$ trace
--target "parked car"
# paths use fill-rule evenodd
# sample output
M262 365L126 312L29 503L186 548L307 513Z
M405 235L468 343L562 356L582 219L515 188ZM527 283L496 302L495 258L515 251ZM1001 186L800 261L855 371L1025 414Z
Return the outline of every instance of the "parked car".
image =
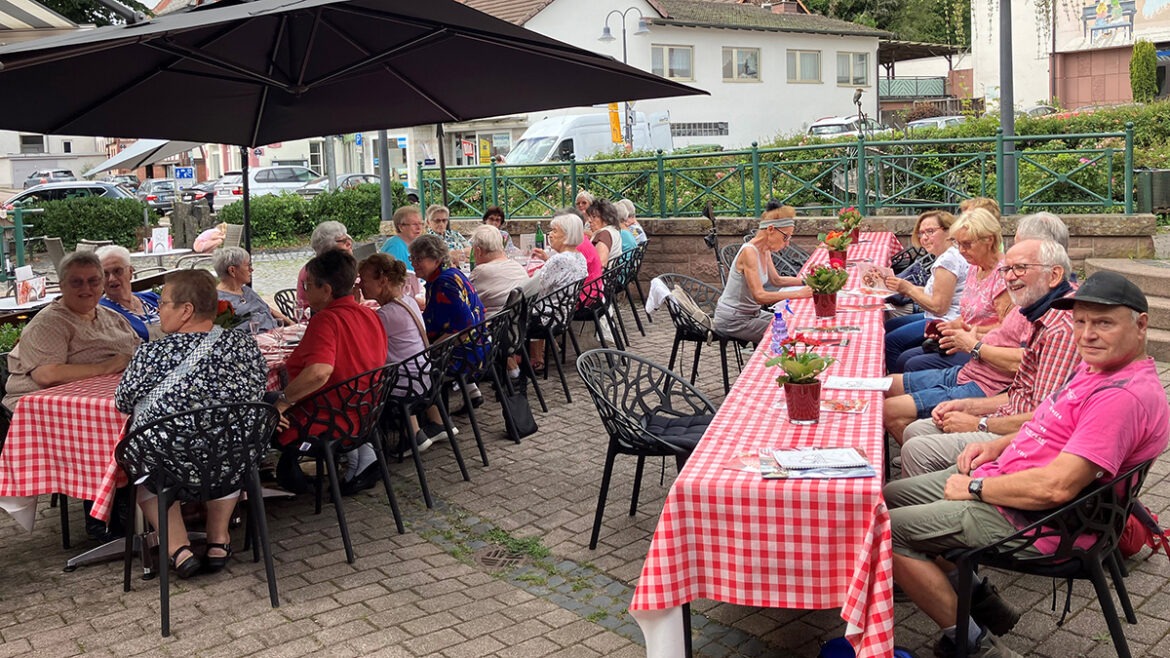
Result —
M350 189L359 185L367 183L379 184L380 180L378 176L372 174L356 173L339 174L337 177L338 189ZM309 199L319 194L330 190L328 176L321 176L296 189L297 193Z
M1057 114L1059 110L1051 105L1043 104L1039 104L1026 107L1016 112L1016 117L1039 117Z
M907 123L906 128L909 131L925 128L931 128L940 129L958 125L967 121L968 117L961 115L951 115L949 116L932 117L915 120Z
M292 192L309 182L319 178L320 174L306 167L298 166L271 166L269 167L260 167L249 171L249 193L253 196L258 196L270 194L279 194L283 192Z
M123 185L131 191L135 193L140 185L140 181L136 175L132 174L111 175L103 180Z
M193 203L199 201L206 201L211 212L214 212L214 208L215 186L218 181L203 181L180 191L180 200L187 203Z
M136 198L133 194L120 185L106 181L61 181L34 186L8 199L1 208L5 216L8 210L12 210L16 202L54 201L80 197L101 196L117 199L122 198Z
M28 189L34 186L53 182L72 181L77 181L75 174L70 169L47 169L35 171L23 182L23 189Z
M239 171L228 171L214 183L214 195L221 208L242 199L242 173Z
M862 129L862 125L857 116L847 116L843 117L824 117L813 122L809 127L807 134L817 136L829 136L851 134L858 134ZM864 129L867 134L874 134L890 132L888 127L870 118L865 118Z
M161 215L172 210L176 193L176 184L174 179L146 179L139 188L136 194L137 198L145 203L153 210Z

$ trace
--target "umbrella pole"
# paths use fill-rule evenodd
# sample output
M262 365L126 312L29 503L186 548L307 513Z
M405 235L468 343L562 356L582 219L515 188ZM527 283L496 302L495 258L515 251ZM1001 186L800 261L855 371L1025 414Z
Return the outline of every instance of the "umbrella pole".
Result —
M245 146L241 146L242 163L241 168L242 175L243 209L244 220L243 218L243 229L244 249L250 254L252 250L251 245L250 201L249 168L249 158L250 152L249 148Z
M440 169L441 189L441 198L440 205L447 205L447 178L445 168L444 130L442 124L436 124L436 133L438 144L438 161ZM420 179L420 188L423 183Z
M388 139L388 134L386 130L378 130L378 141L377 154L379 165L378 169L380 185L381 221L390 221L394 213L391 176L390 175Z

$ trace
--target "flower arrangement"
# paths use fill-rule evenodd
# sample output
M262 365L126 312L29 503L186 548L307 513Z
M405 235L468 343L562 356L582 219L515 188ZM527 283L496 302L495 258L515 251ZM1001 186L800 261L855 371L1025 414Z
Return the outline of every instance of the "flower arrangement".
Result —
M797 334L781 343L782 351L776 356L766 361L765 365L771 367L779 366L784 372L776 378L777 385L794 384L810 384L816 382L820 374L837 360L832 357L823 357L812 350L822 345L822 343L803 334Z
M232 329L244 323L250 315L250 313L239 315L235 313L234 308L231 303L225 300L218 300L216 314L213 323L225 329Z
M845 232L849 232L860 227L863 217L856 207L846 207L839 211L838 216L838 222Z
M852 238L848 230L839 230L835 231L831 231L826 234L819 235L818 239L822 241L831 251L846 251L849 246L852 242Z
M805 278L804 283L812 289L814 293L827 294L835 294L843 288L848 278L848 272L842 267L833 267L820 265L813 269Z

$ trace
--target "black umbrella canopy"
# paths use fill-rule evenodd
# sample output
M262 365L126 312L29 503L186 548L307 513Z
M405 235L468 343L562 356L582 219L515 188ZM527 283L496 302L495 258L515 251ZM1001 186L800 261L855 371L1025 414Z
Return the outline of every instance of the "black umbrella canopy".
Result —
M546 37L449 0L259 0L166 15L143 23L108 27L0 47L0 88L11 102L0 104L0 128L55 134L132 136L257 146L304 137L475 119L514 113L619 101L706 93Z

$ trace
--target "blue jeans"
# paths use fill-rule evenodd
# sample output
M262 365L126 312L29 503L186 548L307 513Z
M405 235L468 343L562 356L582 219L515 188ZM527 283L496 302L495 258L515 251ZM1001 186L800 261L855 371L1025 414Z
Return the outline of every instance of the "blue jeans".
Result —
M892 318L885 321L885 362L890 373L899 373L903 371L896 367L899 357L907 350L921 345L924 339L924 332L927 322L923 313L918 313Z
M894 366L890 371L906 373L924 370L944 369L964 365L970 358L970 354L963 352L957 352L951 355L924 352L921 347L915 347L905 351L898 358Z
M950 400L985 397L983 390L973 381L961 385L957 383L957 377L962 366L955 366L950 368L909 372L903 374L902 382L904 391L913 398L919 419L929 417L933 408L942 402Z

